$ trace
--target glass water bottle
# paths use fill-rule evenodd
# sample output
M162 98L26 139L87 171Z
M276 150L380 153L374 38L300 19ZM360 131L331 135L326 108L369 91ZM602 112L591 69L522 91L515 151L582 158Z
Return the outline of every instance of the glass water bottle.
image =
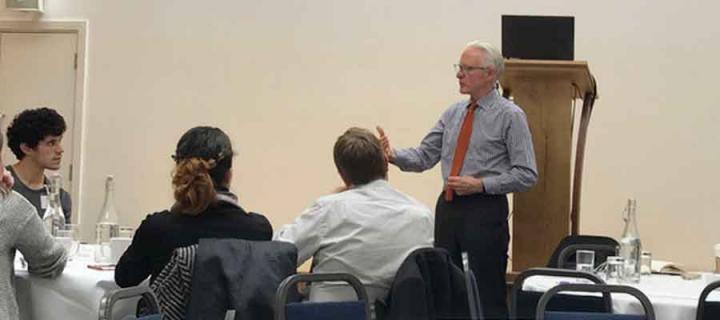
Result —
M624 275L625 280L629 282L636 283L640 280L640 267L641 245L637 224L636 209L637 208L635 199L629 199L627 203L623 218L625 222L625 225L622 237L620 241L620 254L624 259L625 262Z
M112 175L108 175L105 182L105 197L103 206L96 225L96 242L97 246L95 254L95 261L101 263L110 263L112 259L110 244L110 239L119 236L119 230L118 217L115 209L113 197L114 189L114 179Z
M43 215L43 222L46 228L53 236L57 236L58 230L63 230L66 224L65 217L61 204L60 197L60 192L62 185L62 179L60 173L55 173L50 178L47 185L45 186L48 199L48 205Z

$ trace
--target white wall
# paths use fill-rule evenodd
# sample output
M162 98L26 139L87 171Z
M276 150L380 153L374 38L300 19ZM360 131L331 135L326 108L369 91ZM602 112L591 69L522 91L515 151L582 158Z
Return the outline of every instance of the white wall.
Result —
M83 221L93 221L102 203L104 174L116 174L118 206L123 224L137 225L146 214L170 206L170 155L179 136L192 125L207 124L221 127L229 133L239 151L233 185L245 208L265 213L276 227L292 220L311 201L340 183L330 157L333 141L346 127L384 125L396 146L416 145L447 105L459 97L451 67L466 41L480 38L500 45L500 14L574 15L576 19L576 59L588 60L599 84L600 95L589 131L582 209L582 233L617 235L622 231L621 212L626 197L633 196L639 200L639 226L644 245L658 258L671 259L701 270L711 268L711 244L719 242L716 185L720 152L713 138L714 124L720 115L720 93L713 80L720 67L714 58L720 54L719 30L714 21L720 6L716 1L582 1L560 0L534 1L467 1L357 0L215 1L210 5L198 1L82 0L69 1L47 0L43 20L88 20L86 110L83 180ZM420 175L392 170L390 181L432 207L441 185L438 170ZM0 19L27 19L16 14L0 11Z

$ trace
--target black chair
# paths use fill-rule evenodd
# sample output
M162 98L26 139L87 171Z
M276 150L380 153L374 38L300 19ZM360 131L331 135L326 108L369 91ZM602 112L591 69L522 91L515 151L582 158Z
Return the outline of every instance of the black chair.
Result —
M145 286L137 286L133 287L118 289L108 292L102 297L100 302L98 320L113 320L115 306L122 300L132 300L136 303L130 303L126 306L130 306L125 313L117 316L135 316L135 305L138 300L143 299L148 309L149 314L138 318L138 320L160 320L161 318L159 305L156 297L149 287Z
M602 236L582 235L571 235L564 238L558 245L547 263L547 267L552 268L575 269L575 252L578 250L591 250L595 252L595 267L605 262L608 256L616 255L616 250L619 245L617 241L609 237Z
M604 284L604 281L590 273L578 271L561 269L539 268L531 268L518 275L513 284L511 295L510 319L535 319L537 305L543 294L542 292L523 291L522 288L526 279L533 276L547 276L571 278L586 279L596 284ZM607 312L611 310L612 304L610 294L605 294L601 297L562 294L556 297L550 301L549 309L554 310L580 310L588 312Z
M469 319L475 317L482 318L481 302L477 296L476 286L468 286L468 282L476 283L471 272L464 273L460 266L455 265L446 250L439 248L421 248L415 250L408 255L398 270L392 284L385 304L380 306L381 311L377 319L392 320L421 319Z
M224 319L228 310L234 310L236 319L270 320L274 319L275 298L278 286L289 276L295 274L297 267L297 248L292 243L277 241L253 241L228 238L224 239L200 239L193 268L190 297L184 320Z
M469 261L468 254L465 252L462 253L463 270L465 277L465 283L468 293L468 304L470 315L469 319L474 320L481 320L483 315L482 307L480 302L479 295L479 290L477 286L477 281L473 272L469 266Z
M200 239L198 244L175 249L169 261L158 275L150 286L155 296L164 319L220 319L225 317L229 311L234 312L236 318L259 320L273 320L274 298L279 284L290 275L295 274L297 259L297 248L291 243L275 241L253 241L230 238ZM146 314L146 307L142 303L138 305L139 314Z
M709 294L716 289L720 287L720 281L716 281L707 285L700 295L697 309L696 320L711 320L720 319L720 302L714 301L706 301Z
M276 320L329 320L333 319L356 320L371 320L368 297L364 287L357 278L349 274L338 273L326 274L319 274L299 274L290 276L281 282L276 293L274 311ZM297 283L330 282L340 281L348 283L355 291L358 298L358 301L320 302L288 302L290 297L296 294L293 290L297 288Z
M594 284L561 284L549 290L541 297L536 310L538 320L568 320L572 319L595 320L654 320L655 316L653 308L648 298L640 290L627 286ZM555 295L561 291L570 292L578 292L601 293L604 295L611 293L624 293L633 296L640 301L646 314L643 315L614 314L610 311L602 313L577 311L547 311L548 304Z

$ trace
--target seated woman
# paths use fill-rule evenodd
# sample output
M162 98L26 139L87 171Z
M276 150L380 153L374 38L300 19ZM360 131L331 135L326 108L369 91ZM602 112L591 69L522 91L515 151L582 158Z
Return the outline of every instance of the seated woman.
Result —
M21 252L28 265L28 273L44 277L53 277L58 275L63 271L66 261L66 252L63 246L55 241L45 228L42 221L36 211L35 207L20 194L11 190L14 181L4 168L0 157L0 319L14 320L19 318L19 312L14 289L14 270L13 263L17 249ZM4 142L0 134L0 151Z
M232 166L233 150L228 136L221 129L210 127L195 127L186 132L178 141L174 158L176 164L172 179L175 203L170 209L148 215L138 228L131 244L120 259L115 271L115 282L121 287L137 286L150 275L152 282L171 258L174 249L197 244L201 238L235 238L249 240L270 240L272 236L272 228L268 220L260 214L246 212L237 202L237 197L228 190L232 175Z

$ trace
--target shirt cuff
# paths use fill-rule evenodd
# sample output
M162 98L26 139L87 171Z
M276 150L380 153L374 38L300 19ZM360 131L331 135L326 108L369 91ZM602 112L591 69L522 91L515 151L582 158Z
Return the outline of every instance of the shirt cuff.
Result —
M395 158L391 163L395 165L402 170L406 168L407 168L407 154L406 156L407 151L403 149L392 149L395 154Z
M498 194L499 192L499 183L497 178L495 177L489 177L485 178L482 178L483 184L483 191L488 194Z

